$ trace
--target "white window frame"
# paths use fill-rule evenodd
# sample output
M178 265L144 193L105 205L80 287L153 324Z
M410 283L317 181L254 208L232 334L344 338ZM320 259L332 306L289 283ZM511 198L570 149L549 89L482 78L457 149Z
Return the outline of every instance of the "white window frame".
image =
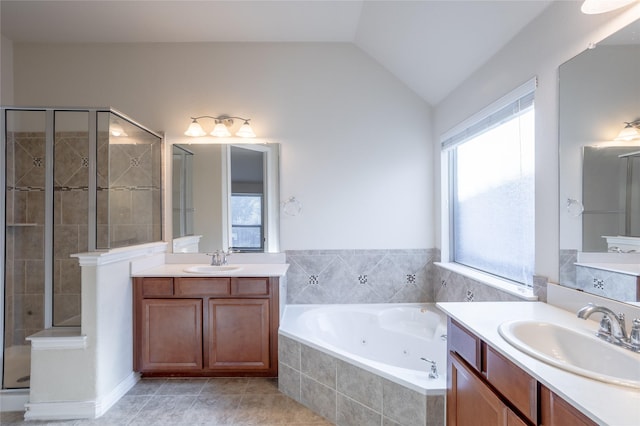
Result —
M534 92L537 86L537 79L533 78L528 81L453 128L441 136L442 149L441 154L441 262L435 262L441 267L500 290L527 300L537 300L532 288L513 281L454 262L452 252L452 241L453 231L452 227L450 202L452 198L452 190L451 183L453 170L451 170L450 151L465 140L464 136L470 132L478 123L529 93Z
M239 250L241 252L264 252L265 248L265 198L263 193L232 193L230 199L230 207L232 204L231 200L234 197L259 197L261 206L261 220L259 225L239 225L233 223L233 214L232 210L229 219L231 232L229 238L231 244L232 242L233 228L260 228L260 237L261 243L260 247L255 248L247 247L238 247L231 245L230 247L235 250Z

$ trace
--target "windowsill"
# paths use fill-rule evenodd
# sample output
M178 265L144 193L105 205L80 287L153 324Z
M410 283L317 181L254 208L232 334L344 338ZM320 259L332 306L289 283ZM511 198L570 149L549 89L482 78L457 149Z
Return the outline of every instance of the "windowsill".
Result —
M525 288L508 280L504 279L488 274L479 271L453 262L434 262L435 265L472 279L486 285L528 301L537 301L538 297L534 295L532 288Z

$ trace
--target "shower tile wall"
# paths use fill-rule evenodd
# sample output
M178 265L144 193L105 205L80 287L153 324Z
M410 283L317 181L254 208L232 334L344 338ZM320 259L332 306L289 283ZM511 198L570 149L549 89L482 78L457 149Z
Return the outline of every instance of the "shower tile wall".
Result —
M98 225L97 234L98 248L115 248L161 240L161 220L158 214L161 209L161 198L159 164L160 149L153 149L160 144L143 143L109 144L108 134L102 134L98 141L98 172L97 217Z
M7 134L7 172L6 219L7 223L6 234L6 285L5 339L6 345L22 345L26 336L42 329L43 323L43 299L44 289L43 285L44 207L44 138L41 133Z
M7 179L6 286L5 338L7 343L18 345L25 344L24 338L42 329L44 325L44 283L45 279L44 250L45 190L45 134L33 131L7 134ZM55 140L55 153L56 163L54 181L54 272L53 277L54 325L79 325L80 303L80 271L77 260L69 258L70 254L87 250L87 164L87 133L57 133Z
M54 325L80 325L81 287L81 271L77 259L71 258L71 254L88 251L88 216L89 194L88 190L89 174L89 142L87 132L56 132L54 155L55 160L54 173L54 269L53 273L54 295L54 304L53 317Z

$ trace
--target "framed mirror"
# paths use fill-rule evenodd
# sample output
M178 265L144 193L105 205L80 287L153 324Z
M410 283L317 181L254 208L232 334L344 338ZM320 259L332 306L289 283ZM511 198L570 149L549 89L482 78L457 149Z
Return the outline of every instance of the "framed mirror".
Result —
M279 144L201 144L172 144L171 149L171 195L171 222L172 247L174 253L211 253L215 251L232 249L237 252L279 252Z
M640 139L619 138L620 133L629 123L640 120L640 19L562 65L559 69L559 162L560 284L621 301L639 302L640 250Z

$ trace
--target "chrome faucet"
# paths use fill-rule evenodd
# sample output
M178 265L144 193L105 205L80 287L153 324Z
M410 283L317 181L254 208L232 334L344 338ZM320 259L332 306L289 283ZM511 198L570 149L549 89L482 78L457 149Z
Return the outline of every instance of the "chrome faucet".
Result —
M436 362L423 357L420 358L420 359L431 364L430 369L428 376L429 379L436 379L439 377L437 369L437 365Z
M627 336L624 314L617 314L607 307L589 303L577 312L577 317L585 320L595 313L602 313L603 316L600 322L600 326L596 334L597 337L614 344L636 352L640 352L640 320L634 319L630 337Z
M212 266L220 266L227 265L228 263L228 256L232 254L234 252L230 249L229 248L228 252L217 250L212 254L209 254L212 256L211 263Z

